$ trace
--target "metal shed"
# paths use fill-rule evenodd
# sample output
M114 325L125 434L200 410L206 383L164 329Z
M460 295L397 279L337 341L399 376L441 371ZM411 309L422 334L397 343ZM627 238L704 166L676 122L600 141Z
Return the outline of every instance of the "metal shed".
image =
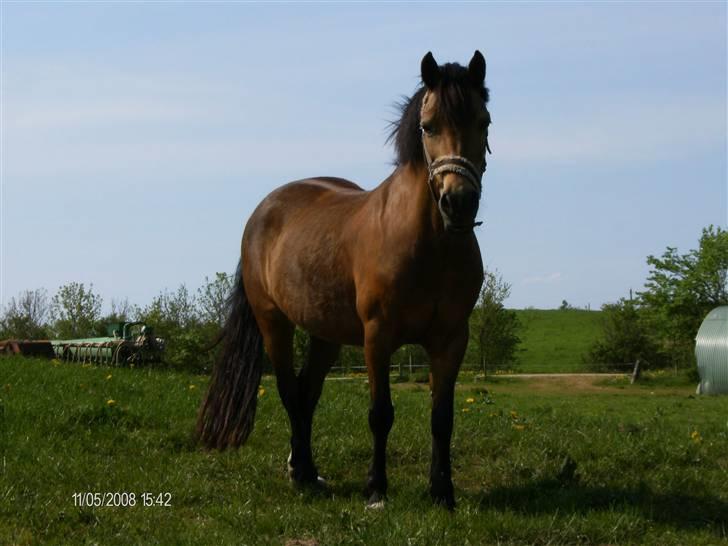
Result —
M702 323L697 334L695 351L700 382L696 391L701 394L713 394L728 393L728 306L722 306L714 309L708 314Z

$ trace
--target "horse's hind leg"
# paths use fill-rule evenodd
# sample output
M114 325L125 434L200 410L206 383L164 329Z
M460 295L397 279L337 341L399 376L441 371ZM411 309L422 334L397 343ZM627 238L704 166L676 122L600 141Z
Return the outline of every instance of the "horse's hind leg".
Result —
M275 372L279 395L288 415L291 429L291 455L289 463L293 467L290 476L294 481L302 483L316 481L318 476L310 456L310 446L307 450L306 429L304 415L301 409L301 405L297 378L294 370L293 345L294 325L278 311L262 317L256 317L263 337L265 348Z
M298 388L300 408L303 417L302 432L299 446L300 450L299 457L305 464L309 464L314 467L311 446L311 436L313 416L315 408L322 392L325 377L338 356L340 349L340 345L332 344L311 335L307 361L299 373L298 382ZM292 464L294 473L296 467Z
M368 373L370 396L370 406L368 418L370 427L373 437L374 450L372 463L369 470L367 485L368 503L370 507L381 507L386 496L388 483L386 473L386 447L388 436L394 422L394 410L391 400L389 380L389 369L391 353L386 337L381 334L383 327L371 322L366 329L364 350Z

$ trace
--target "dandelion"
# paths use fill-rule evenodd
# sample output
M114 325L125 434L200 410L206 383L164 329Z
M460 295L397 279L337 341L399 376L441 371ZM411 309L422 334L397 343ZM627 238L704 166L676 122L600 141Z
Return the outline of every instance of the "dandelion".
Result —
M470 411L470 409L466 407L467 408L463 408L462 411L462 412L466 413Z
M188 388L190 390L194 390L198 387L194 384L190 384Z
M517 413L516 411L512 411L511 410L510 415L512 419L517 419L518 417Z
M264 388L262 387L260 387L258 393L258 397L262 397L265 393L266 392Z
M110 406L114 406L116 403L116 401L112 399L108 399L110 400L107 400L107 405Z
M694 443L698 444L702 442L702 437L698 431L694 430L691 434L691 438Z
M521 424L514 424L512 425L515 430L522 431L526 429L525 425Z
M471 397L469 398L467 398L466 401L468 403L474 403L475 401L475 399Z
M109 374L106 378L106 380L110 380L112 378L112 374Z

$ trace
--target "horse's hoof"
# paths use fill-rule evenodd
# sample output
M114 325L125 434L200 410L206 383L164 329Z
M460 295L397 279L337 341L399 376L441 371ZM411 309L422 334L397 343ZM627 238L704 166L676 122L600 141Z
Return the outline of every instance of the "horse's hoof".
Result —
M304 472L303 475L298 475L291 463L292 458L292 454L289 454L287 461L287 470L289 481L296 485L305 486L315 486L319 488L326 488L327 484L326 480L320 476L314 467L312 472Z
M437 496L433 495L433 501L435 504L443 507L450 511L454 511L456 504L454 496L450 495Z
M384 509L385 505L385 496L375 491L370 497L366 506L366 510L379 510Z

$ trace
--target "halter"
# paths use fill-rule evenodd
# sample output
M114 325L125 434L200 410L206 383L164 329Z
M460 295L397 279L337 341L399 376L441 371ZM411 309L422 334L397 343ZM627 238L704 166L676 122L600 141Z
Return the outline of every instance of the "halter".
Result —
M424 139L424 128L420 127L422 138L422 144L428 170L428 184L432 196L437 204L438 200L434 187L434 180L436 176L444 173L451 172L460 175L471 184L480 196L482 189L482 177L486 169L486 162L484 156L482 166L479 170L470 160L462 156L456 155L447 155L439 157L433 161L428 152ZM479 226L483 222L475 222L471 227ZM486 137L486 151L490 151Z

